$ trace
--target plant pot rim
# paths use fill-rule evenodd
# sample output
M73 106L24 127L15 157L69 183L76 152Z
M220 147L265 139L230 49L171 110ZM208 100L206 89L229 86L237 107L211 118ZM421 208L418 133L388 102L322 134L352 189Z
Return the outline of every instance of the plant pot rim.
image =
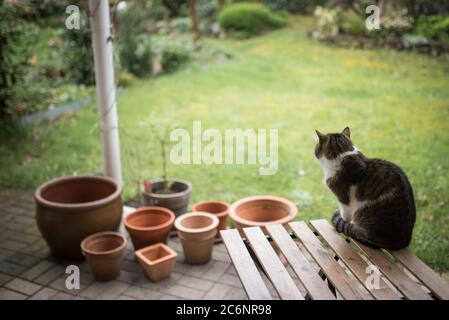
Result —
M108 177L104 176L90 175L79 175L77 176L64 176L55 178L48 181L44 183L35 190L34 196L35 200L41 205L44 205L51 208L68 209L82 209L91 208L104 205L110 202L120 196L122 192L122 186L115 179ZM106 197L98 200L86 202L76 203L65 203L55 202L47 200L42 197L42 193L45 189L63 182L74 180L85 180L83 179L100 181L109 183L113 185L116 189L113 193Z
M206 212L193 212L189 213L183 214L177 217L175 221L175 226L178 231L194 234L199 233L207 232L217 227L219 223L219 219L214 215ZM192 217L206 217L211 219L212 221L209 225L201 228L192 228L184 227L182 224L183 220L190 218L194 218Z
M119 232L109 231L103 231L105 232L100 232L92 234L83 239L80 246L84 255L86 253L90 255L101 256L109 255L120 252L121 251L127 246L127 241L125 237L121 234ZM105 235L113 236L115 237L123 241L122 242L117 248L115 248L110 250L104 251L93 251L86 248L86 242L94 238L100 237Z
M272 224L284 224L289 222L295 218L298 213L298 209L294 203L287 199L281 197L268 195L257 195L243 198L237 201L232 204L229 210L229 214L232 220L240 224L248 226L262 226ZM237 208L241 205L253 201L258 201L263 200L274 201L278 202L286 206L289 210L288 215L283 218L275 220L269 221L262 221L250 220L243 218L237 214Z
M197 210L197 206L198 207L205 204L217 204L222 205L226 207L226 210L216 213L214 213L208 212L220 218L228 214L230 206L229 204L223 201L215 200L204 200L197 203L192 207L192 211L197 212L205 212L201 210Z
M165 198L169 198L187 195L187 194L191 193L192 189L192 184L189 182L185 180L179 179L170 179L172 180L168 180L170 184L175 182L185 184L187 187L187 189L183 191L174 193L164 194L149 192L145 191L144 187L142 187L142 193L150 197ZM154 180L151 180L151 183L156 183L163 182L163 179L158 179Z
M163 207L155 206L148 206L146 207L141 207L130 213L125 217L124 222L126 229L130 230L141 231L150 231L159 230L168 227L173 224L175 219L175 215L172 210ZM161 224L154 226L144 227L140 227L130 224L129 220L131 216L151 211L157 211L166 213L168 216L168 220ZM152 213L147 213L150 214Z
M163 243L157 243L140 249L135 252L135 253L139 260L143 261L146 265L153 266L159 264L166 261L177 257L177 253L171 248ZM168 255L158 259L154 260L149 260L144 254L144 252L149 251L157 247L161 247L165 250L169 252L169 254Z

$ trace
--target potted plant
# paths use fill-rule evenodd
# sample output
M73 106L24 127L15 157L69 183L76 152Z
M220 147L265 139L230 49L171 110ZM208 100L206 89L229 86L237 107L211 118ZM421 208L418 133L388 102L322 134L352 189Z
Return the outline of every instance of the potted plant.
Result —
M127 243L126 238L118 232L100 232L89 236L81 242L81 249L94 275L94 278L98 281L109 281L115 279L119 276Z
M169 233L173 226L175 216L173 212L166 208L152 206L154 207L141 207L127 215L124 220L125 227L130 235L134 248L137 250L150 245L160 242L166 242Z
M217 217L209 213L201 212L194 212L179 216L175 221L175 226L178 231L178 236L181 240L181 241L186 262L192 264L202 264L206 263L210 260L219 221Z
M219 220L218 230L216 238L222 238L219 231L227 229L227 221L229 206L226 202L221 201L209 200L205 200L194 205L192 209L193 212L206 212L215 215Z
M105 176L83 175L56 178L45 183L36 190L34 196L36 207L36 222L41 233L50 248L52 255L58 258L70 260L84 260L80 246L81 241L87 236L97 232L106 231L116 231L120 223L123 207L121 198L122 188L114 179Z
M146 247L136 251L136 255L140 265L143 270L145 274L151 281L156 282L169 277L171 273L176 261L177 253L165 244L161 243L158 243L153 245Z
M166 126L162 129L153 124L151 126L153 134L159 143L161 152L162 162L162 178L150 181L146 180L144 182L144 186L142 192L144 206L158 206L170 209L178 216L186 212L189 204L192 188L191 184L188 181L176 179L169 180L167 176L167 149L169 142L170 127Z

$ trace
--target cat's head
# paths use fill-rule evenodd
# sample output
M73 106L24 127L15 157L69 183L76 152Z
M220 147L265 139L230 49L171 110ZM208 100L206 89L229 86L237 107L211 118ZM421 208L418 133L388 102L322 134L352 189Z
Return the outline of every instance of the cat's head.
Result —
M349 127L345 127L341 133L336 133L324 134L315 129L318 138L318 142L315 148L315 155L317 159L324 157L330 160L335 159L339 155L345 152L351 151L355 150L352 142L350 139L350 131Z

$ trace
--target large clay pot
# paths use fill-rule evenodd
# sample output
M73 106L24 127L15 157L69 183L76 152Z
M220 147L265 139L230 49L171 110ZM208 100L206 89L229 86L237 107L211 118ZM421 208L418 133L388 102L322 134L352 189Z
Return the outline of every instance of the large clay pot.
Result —
M294 219L298 212L296 205L287 199L275 196L252 196L237 201L231 205L229 212L230 217L234 222L237 228L241 231L241 228L257 226L261 226L262 227L269 224L286 224Z
M142 191L144 206L156 206L163 207L169 209L174 212L175 215L178 216L187 212L188 205L190 200L191 190L192 192L192 186L188 181L178 180L171 181L170 193L162 193L163 187L163 181L161 180L151 181L152 189L152 193L144 190Z
M92 271L95 279L98 281L108 281L116 279L120 274L127 243L126 238L118 232L100 232L89 236L81 242L81 248Z
M201 212L193 212L195 213L190 213L179 216L175 221L175 226L178 231L178 236L181 241L186 262L192 264L201 264L206 263L210 260L219 221L217 217L209 213Z
M83 239L91 234L103 231L115 231L119 227L123 207L121 198L122 188L114 179L101 176L86 175L82 176L63 177L48 181L39 187L35 192L36 212L36 219L39 230L50 248L52 255L58 258L73 260L80 260L85 259L81 251L80 244Z
M169 232L173 226L175 215L171 210L161 207L141 207L125 217L124 222L126 228L130 235L135 250L160 242L166 243Z
M215 215L219 220L218 230L216 238L221 238L219 231L227 229L227 221L229 206L226 202L210 200L206 200L201 202L194 205L192 209L193 212L206 212Z

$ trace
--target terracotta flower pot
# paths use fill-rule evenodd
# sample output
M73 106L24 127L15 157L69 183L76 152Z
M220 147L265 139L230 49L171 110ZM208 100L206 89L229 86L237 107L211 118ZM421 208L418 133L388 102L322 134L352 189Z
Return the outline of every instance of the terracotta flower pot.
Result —
M179 180L170 181L171 185L170 193L162 193L163 187L163 180L158 180L154 181L151 181L152 188L152 192L148 192L142 189L143 201L145 206L157 206L166 208L171 210L177 216L186 213L190 199L192 188L191 184L187 181Z
M219 231L227 229L227 218L229 209L229 205L227 203L220 201L206 200L201 202L194 205L192 209L193 212L206 212L215 215L219 220L218 230L216 238L221 238Z
M207 262L210 260L215 238L217 231L217 227L219 223L219 219L215 216L209 213L201 212L193 212L195 213L190 213L179 216L175 221L175 226L178 231L178 236L181 240L181 241L186 262L192 264L202 264Z
M177 253L170 248L166 245L162 243L159 243L143 248L135 252L140 265L148 278L152 281L156 282L169 277L171 273L176 261Z
M126 238L117 232L101 232L89 236L81 242L81 248L93 273L94 277L97 281L109 281L115 279L119 276L127 243Z
M36 205L36 222L43 237L49 246L54 257L71 260L81 260L85 257L81 253L80 243L85 237L94 233L104 231L116 231L120 223L123 208L121 194L122 188L116 181L109 177L85 175L81 176L63 177L48 181L39 187L34 194Z
M237 201L230 206L229 214L238 229L255 226L264 226L270 224L285 224L292 221L298 213L298 210L295 204L288 200L277 196L252 196Z
M150 245L160 242L166 243L168 234L173 225L175 217L174 213L170 209L159 207L141 207L125 217L124 222L125 226L131 237L134 248L137 250Z

